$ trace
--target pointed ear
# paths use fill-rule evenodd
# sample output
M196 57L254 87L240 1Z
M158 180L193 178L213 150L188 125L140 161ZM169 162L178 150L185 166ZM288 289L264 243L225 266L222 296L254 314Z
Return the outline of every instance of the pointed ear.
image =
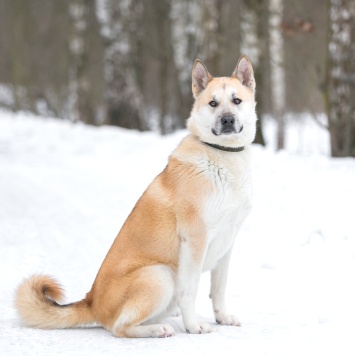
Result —
M192 74L192 91L195 98L197 97L197 95L205 89L207 85L213 78L208 71L205 65L198 59L196 59L193 67Z
M242 84L247 87L254 91L255 91L255 83L254 72L251 63L248 58L244 53L240 58L236 67L233 72L232 77L239 79Z

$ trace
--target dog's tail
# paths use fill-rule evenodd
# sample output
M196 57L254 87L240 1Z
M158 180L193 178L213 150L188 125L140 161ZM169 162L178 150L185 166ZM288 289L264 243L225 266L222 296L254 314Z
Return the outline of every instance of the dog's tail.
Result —
M95 321L92 314L91 309L88 303L85 299L71 304L63 305L58 304L63 298L63 291L59 283L49 276L43 275L33 275L22 283L18 288L16 294L16 308L24 324L27 326L46 329L60 329L91 324Z

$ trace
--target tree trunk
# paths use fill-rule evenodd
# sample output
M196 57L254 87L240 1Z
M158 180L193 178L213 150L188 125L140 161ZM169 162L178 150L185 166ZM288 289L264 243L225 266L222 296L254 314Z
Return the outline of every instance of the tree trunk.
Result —
M333 157L355 156L355 106L354 102L355 86L355 7L354 1L348 0L330 0L329 6L330 8L330 20L329 24L330 28L328 68L326 92L324 96L326 100L326 106L328 110L328 123L331 140L331 153Z
M277 149L279 150L284 148L285 144L285 90L284 53L284 46L283 39L281 35L279 27L284 9L282 0L270 0L270 18L269 22L270 26L270 55L271 79L272 111L277 123Z
M121 2L113 0L106 0L101 3L105 6L100 10L105 11L105 15L101 19L101 32L105 46L105 61L106 99L106 110L107 112L106 123L132 129L136 129L141 130L145 129L143 103L143 98L137 80L136 68L134 65L138 60L132 50L134 43L132 44L133 34L139 35L141 29L140 24L142 20L141 11L144 3L140 0L128 0L125 2Z

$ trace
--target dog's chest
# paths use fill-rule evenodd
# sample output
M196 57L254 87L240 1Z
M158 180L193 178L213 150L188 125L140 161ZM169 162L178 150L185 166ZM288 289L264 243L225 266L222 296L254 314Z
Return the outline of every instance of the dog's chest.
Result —
M210 160L206 162L206 169L205 173L211 182L214 188L210 195L206 197L203 209L203 217L207 232L207 242L208 246L203 269L208 270L213 269L221 258L228 252L233 245L236 234L241 224L249 213L251 209L251 203L252 191L250 171L248 162L245 156L240 155L239 157L227 157L230 159L218 160Z

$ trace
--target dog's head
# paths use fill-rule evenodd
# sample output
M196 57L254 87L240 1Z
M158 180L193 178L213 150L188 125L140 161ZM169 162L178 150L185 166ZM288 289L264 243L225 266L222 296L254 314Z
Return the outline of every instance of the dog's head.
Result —
M202 141L229 147L236 147L243 146L252 142L255 137L257 116L255 110L255 82L253 68L248 58L244 55L242 55L231 77L227 77L213 78L205 66L200 60L196 60L192 72L192 89L195 101L190 117L187 123L188 129Z

